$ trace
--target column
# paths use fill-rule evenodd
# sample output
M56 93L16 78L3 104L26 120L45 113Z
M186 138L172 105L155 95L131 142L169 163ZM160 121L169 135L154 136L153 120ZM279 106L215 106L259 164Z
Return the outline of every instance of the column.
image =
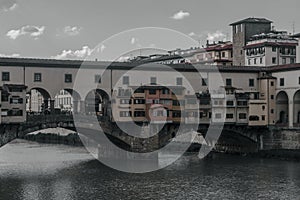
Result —
M80 101L80 108L79 112L83 114L87 114L85 112L85 101Z
M52 100L51 98L50 103L50 112L53 113L55 112L55 100Z
M289 103L289 109L288 118L289 124L289 128L293 128L294 116L294 104L293 100L290 100Z
M44 111L48 109L49 107L49 100L48 99L44 99Z
M79 102L80 101L74 100L73 103L73 113L76 113L74 114L78 113L78 112L79 108L78 110Z

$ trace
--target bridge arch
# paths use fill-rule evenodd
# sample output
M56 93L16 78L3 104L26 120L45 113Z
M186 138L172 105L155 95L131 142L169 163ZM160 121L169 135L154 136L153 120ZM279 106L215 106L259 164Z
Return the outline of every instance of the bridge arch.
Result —
M276 104L277 120L277 124L283 124L281 125L288 124L289 114L289 99L288 95L285 91L281 91L277 94L276 99Z
M293 99L294 107L293 111L294 119L293 123L297 126L299 126L300 124L300 90L299 90L295 92Z
M109 116L110 115L111 107L110 97L108 93L104 90L100 89L96 89L89 91L85 98L85 112L88 114L95 113L95 111L97 115L105 116Z
M27 106L27 112L31 112L40 113L45 111L49 108L50 104L51 94L45 89L41 87L32 87L34 88L30 88L27 93L27 103L26 108Z

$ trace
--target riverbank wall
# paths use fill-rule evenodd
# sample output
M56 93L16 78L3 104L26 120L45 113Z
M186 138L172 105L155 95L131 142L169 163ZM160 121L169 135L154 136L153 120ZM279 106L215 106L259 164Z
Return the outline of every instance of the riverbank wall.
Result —
M76 146L83 146L83 145L78 134L79 133L71 133L67 135L61 135L54 133L38 133L36 134L29 134L22 137L22 139L33 141L41 143L56 144L60 144Z

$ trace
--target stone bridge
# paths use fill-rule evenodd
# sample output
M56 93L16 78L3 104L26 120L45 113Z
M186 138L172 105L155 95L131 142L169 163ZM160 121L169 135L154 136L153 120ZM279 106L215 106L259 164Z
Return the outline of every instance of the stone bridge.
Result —
M87 138L94 138L99 133L96 133L97 129L92 127L89 121L89 116L84 115L80 116L81 123L80 127L75 127L73 115L69 114L51 114L49 115L28 115L26 123L16 124L1 124L0 129L0 146L2 146L16 138L22 138L27 134L36 131L49 128L54 128L59 127L80 132L80 134L87 136ZM164 127L158 135L145 139L135 138L124 133L113 123L109 123L105 117L98 117L99 124L101 125L101 129L105 132L106 136L113 142L125 149L135 151L149 151L149 149L154 150L167 144L175 135L179 125L174 124L170 124ZM261 145L261 136L266 132L266 128L257 128L242 126L225 125L220 138L218 142L210 140L209 135L206 139L209 145L216 144L216 148L223 149L225 146L227 150L234 151L257 151ZM204 137L208 127L209 126L199 126L198 132L204 133ZM88 135L88 134L94 131L94 135Z

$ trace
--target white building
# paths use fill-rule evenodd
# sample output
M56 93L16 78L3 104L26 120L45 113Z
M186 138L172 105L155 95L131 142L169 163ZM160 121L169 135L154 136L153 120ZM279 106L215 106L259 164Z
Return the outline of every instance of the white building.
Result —
M58 95L55 96L55 108L61 109L63 111L68 111L73 112L73 99L71 94L64 90L61 90Z
M246 66L269 66L280 65L291 64L296 63L296 48L298 45L298 41L287 34L287 32L278 32L272 31L271 33L255 35L251 37L251 41L248 42L244 48L245 50L245 54Z

